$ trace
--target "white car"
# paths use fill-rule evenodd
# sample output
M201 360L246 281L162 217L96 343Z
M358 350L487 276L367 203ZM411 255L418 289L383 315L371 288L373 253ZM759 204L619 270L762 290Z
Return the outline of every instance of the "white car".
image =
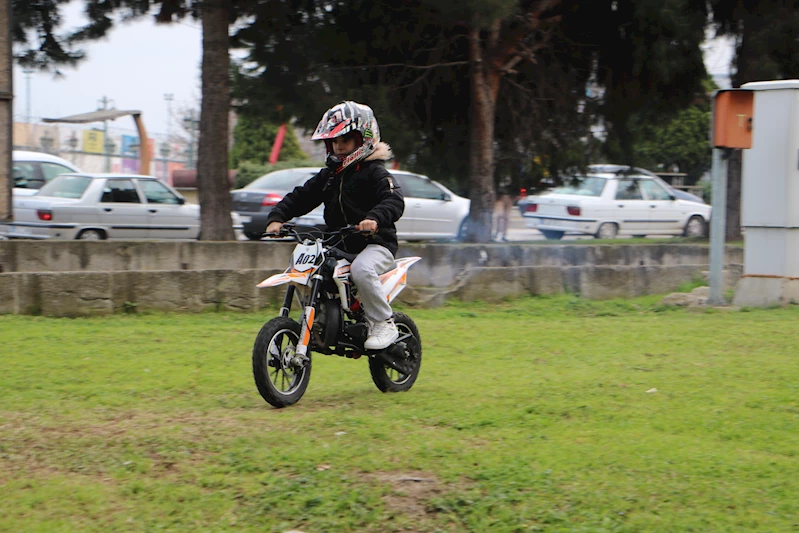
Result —
M424 176L404 171L390 171L392 175L399 183L403 191L405 206L404 214L396 223L398 239L411 241L420 240L461 239L465 236L466 222L470 207L470 200L454 193L441 184Z
M391 174L403 191L405 202L405 211L396 224L398 239L403 240L438 240L462 238L470 206L470 200L457 195L442 185L424 176L405 171L391 170ZM266 227L266 221L271 210L286 194L318 173L320 168L302 167L275 171L259 178L243 188L231 192L233 209L239 214L244 224L244 234L250 239L259 241ZM324 226L323 205L308 213L291 221L302 226Z
M197 239L200 229L200 209L198 205L186 204L184 198L173 189L154 177L137 175L76 173L57 176L46 184L33 196L14 196L13 201L13 222L0 225L0 237L38 239L73 239L94 240L119 239ZM241 228L238 215L232 213L235 230Z
M586 175L566 178L563 185L543 194L526 198L520 208L527 227L538 229L548 239L561 239L565 233L592 235L600 239L612 239L619 235L643 236L660 235L706 236L712 207L704 202L681 198L661 179L647 172L639 172L634 168L632 173L608 171L598 165Z
M14 150L12 154L13 195L32 196L46 183L57 176L66 173L81 172L78 168L67 160L46 153L27 151L20 151Z

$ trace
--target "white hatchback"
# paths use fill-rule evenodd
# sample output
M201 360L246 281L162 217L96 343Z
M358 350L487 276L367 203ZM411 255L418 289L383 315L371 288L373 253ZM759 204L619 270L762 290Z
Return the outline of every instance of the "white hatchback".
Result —
M43 185L57 176L66 173L81 172L74 164L62 158L46 153L15 150L12 154L13 195L33 196Z
M557 187L546 193L525 199L521 209L526 226L537 229L548 239L561 239L565 233L587 234L602 239L611 239L619 235L643 236L660 235L706 236L712 207L703 202L680 198L668 185L656 176L642 173L631 173L598 172L566 179L563 186Z
M14 222L0 225L0 237L38 239L72 239L95 240L118 239L197 239L200 229L200 209L198 205L186 204L184 198L173 189L156 178L148 176L113 174L75 174L59 175L46 184L33 196L14 196L13 201ZM238 215L232 213L234 229L241 229Z

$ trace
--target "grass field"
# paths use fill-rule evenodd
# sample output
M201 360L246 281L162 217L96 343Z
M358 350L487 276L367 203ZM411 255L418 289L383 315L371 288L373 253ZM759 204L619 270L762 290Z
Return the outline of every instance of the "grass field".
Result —
M275 411L258 396L251 374L250 351L258 328L272 314L154 314L85 319L0 316L0 532L198 531L415 532L775 532L799 530L799 364L799 306L765 310L698 310L661 308L656 297L598 303L566 296L520 300L499 305L455 304L432 310L405 309L419 324L424 346L422 373L411 392L382 395L371 382L366 362L316 355L309 391L296 406Z

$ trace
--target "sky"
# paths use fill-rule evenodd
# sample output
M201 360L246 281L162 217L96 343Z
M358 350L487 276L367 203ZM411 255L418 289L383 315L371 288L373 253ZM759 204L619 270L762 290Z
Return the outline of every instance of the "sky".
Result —
M28 82L30 87L30 113L34 123L43 118L55 118L97 110L102 97L110 98L117 109L140 110L149 136L166 135L168 126L175 132L180 128L175 122L181 118L179 112L199 107L200 95L201 30L198 21L190 20L168 25L157 25L150 19L115 26L105 40L88 43L81 47L88 57L75 68L61 68L62 76L56 77L51 73L39 72L31 73L30 80L18 65L14 67L14 121L26 122L28 110ZM64 10L64 29L79 25L84 19L82 15L83 2L71 2ZM124 117L110 123L114 129L136 131L131 117ZM170 105L165 99L166 94L174 95ZM173 116L170 126L167 116Z
M140 110L149 136L163 138L169 130L174 133L180 129L181 115L191 108L199 109L200 94L201 29L198 21L186 20L171 25L157 25L149 18L115 26L106 39L83 45L88 57L75 68L62 68L62 76L56 77L50 73L36 72L27 76L18 65L14 70L14 119L20 123L27 120L29 106L32 121L37 122L44 118L56 118L97 110L103 97L113 100L113 108ZM728 74L733 49L729 40L710 40L703 46L708 73L722 77ZM64 8L64 30L83 23L83 2L73 1ZM112 130L134 132L133 119L126 117L110 123ZM174 95L170 105L165 99L166 94Z

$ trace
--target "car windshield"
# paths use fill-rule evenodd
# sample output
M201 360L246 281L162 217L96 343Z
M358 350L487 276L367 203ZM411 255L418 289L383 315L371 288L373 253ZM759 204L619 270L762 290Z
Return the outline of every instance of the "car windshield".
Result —
M563 185L552 189L551 193L562 194L567 194L585 196L599 196L601 195L607 181L605 178L590 176L578 176L574 177L566 178Z
M295 187L303 184L317 173L311 170L280 170L265 175L246 185L244 189L262 189L291 190Z
M40 196L66 198L76 199L81 198L84 193L91 182L91 178L85 176L67 175L61 175L56 177L49 182L42 186L36 196Z

